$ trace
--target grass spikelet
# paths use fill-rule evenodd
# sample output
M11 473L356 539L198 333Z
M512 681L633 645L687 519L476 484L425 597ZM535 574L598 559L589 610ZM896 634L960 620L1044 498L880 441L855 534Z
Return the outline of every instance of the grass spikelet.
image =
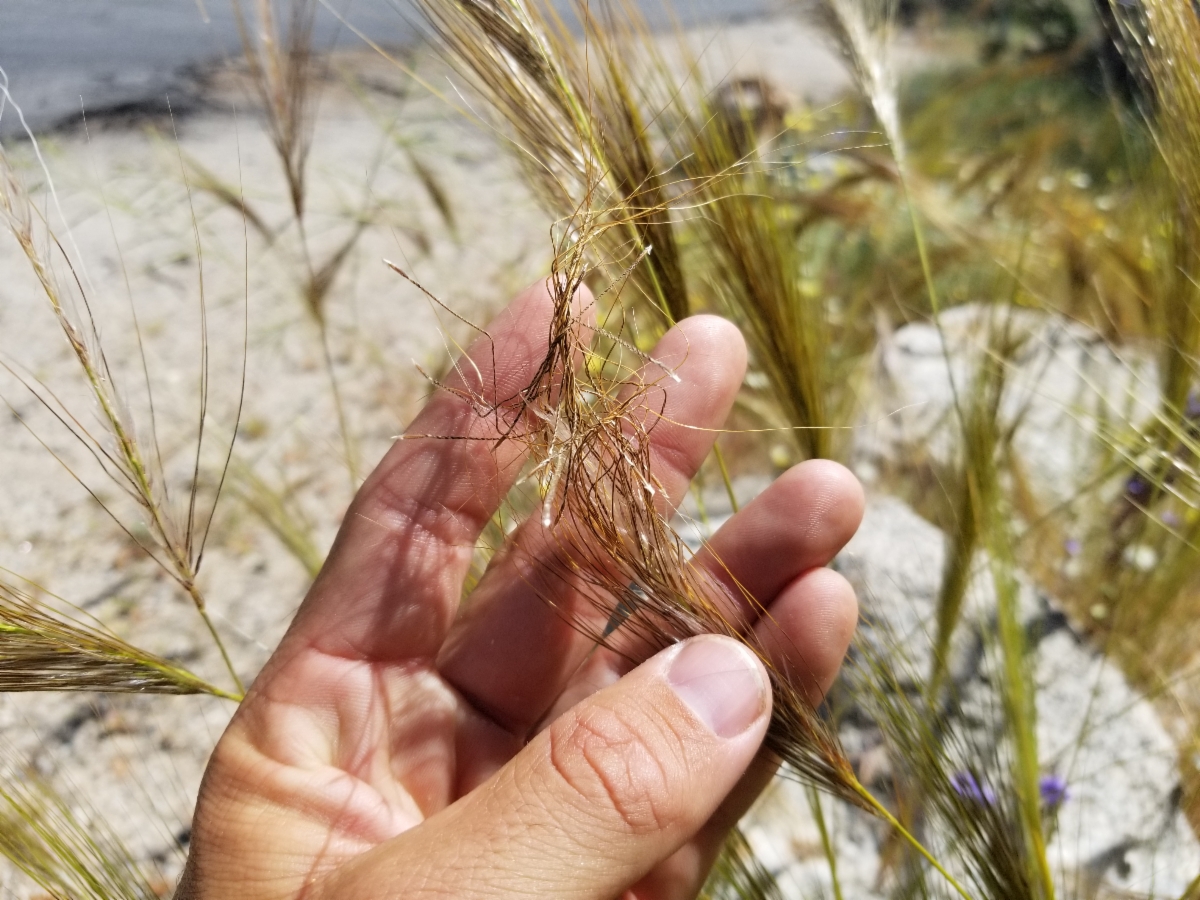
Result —
M929 679L931 693L936 695L943 683L954 633L959 624L977 553L987 541L989 524L999 499L999 471L1005 451L1006 437L999 421L999 410L1004 391L1006 366L1013 350L1007 337L1008 321L996 321L1004 312L994 311L987 322L986 345L979 354L972 383L967 387L961 418L961 458L947 479L946 494L953 506L948 525L948 549L938 602L933 664Z
M845 387L847 346L834 341L825 297L805 290L803 244L797 239L798 223L781 199L768 171L769 161L756 158L752 149L739 156L744 146L737 136L746 124L721 115L707 99L681 132L680 165L695 182L705 206L697 225L706 254L704 287L710 306L725 313L742 327L756 366L762 371L803 458L837 458L834 427L844 422L849 394Z
M217 492L206 510L200 505L201 469L209 402L208 325L201 270L201 337L195 441L192 450L191 476L186 497L177 503L170 494L156 434L147 448L139 437L126 400L119 394L89 297L88 281L67 248L35 210L0 146L0 214L29 263L79 367L88 392L98 410L102 431L95 433L46 386L0 359L0 366L29 391L135 505L148 526L149 539L137 536L134 524L100 499L96 489L90 486L35 433L34 437L58 460L127 535L151 557L185 592L202 618L221 655L240 694L243 685L205 608L205 599L197 581L220 492L232 454L234 437L224 450L215 478ZM68 276L60 280L50 259L56 259ZM147 379L147 401L153 417L154 401ZM241 414L242 396L238 398L233 434ZM52 258L43 254L41 246L51 247ZM142 371L147 371L143 352ZM9 404L14 416L24 421Z
M641 22L633 13L620 17L610 8L600 13L585 4L577 7L586 34L584 51L557 14L527 0L422 0L422 7L454 63L484 95L504 122L531 184L545 206L558 216L574 216L586 198L621 227L598 232L603 252L596 255L613 273L626 271L633 286L668 323L689 315L691 305L669 207L674 184L653 143L655 115L645 113L650 92L665 75L654 57ZM627 63L633 47L642 51L647 61L637 78Z
M98 819L82 822L61 796L32 773L23 772L0 783L0 852L54 900L158 900L164 891L144 873L115 835Z
M351 493L357 489L359 478L358 446L352 433L335 366L326 301L336 275L368 224L360 219L342 244L322 263L315 262L306 225L307 195L307 166L312 140L321 74L312 36L318 0L286 0L281 5L272 0L233 0L233 11L252 82L266 116L269 134L288 189L304 275L299 293L305 309L317 329L325 369L339 429ZM277 5L286 8L286 24L282 23ZM253 1L254 15L248 15L244 5Z
M907 163L907 153L902 139L898 95L898 79L893 57L893 37L897 8L896 0L826 0L818 7L822 22L840 46L855 75L859 90L869 102L886 137L899 166L904 169Z
M665 212L640 209L610 183L611 170L596 139L600 126L567 73L572 68L559 57L566 52L521 2L431 3L435 24L461 63L477 74L511 120L521 152L540 163L549 188L574 203L574 214L557 225L550 279L555 308L546 355L527 387L500 407L491 405L467 387L458 391L476 410L502 424L503 439L525 442L532 450L532 471L544 500L539 523L556 552L537 555L544 578L566 585L581 604L560 612L598 645L633 662L682 639L708 632L741 639L768 665L775 699L765 747L785 762L793 777L885 818L954 884L953 878L858 780L831 726L810 701L811 688L771 665L767 651L740 620L767 613L758 600L743 591L735 597L690 564L690 553L670 525L661 487L651 470L650 437L660 418L653 397L678 376L637 349L637 342L625 336L620 293L649 255L647 247L630 260L629 227L641 216ZM615 312L597 332L582 326L572 299L598 262L605 260L620 273L599 298ZM703 186L729 174L726 170L701 176ZM620 247L616 261L606 250Z
M730 604L743 603L763 612L753 597L731 598L687 564L689 553L661 510L662 490L650 468L650 434L657 420L641 398L677 376L663 368L647 382L613 355L612 347L624 347L653 372L657 365L620 338L599 352L584 338L572 301L588 271L589 249L599 229L621 227L585 211L560 241L551 276L556 307L546 356L530 384L505 407L491 407L468 391L463 395L482 414L527 425L508 427L504 440L521 440L531 447L544 501L541 517L558 549L547 576L569 582L592 606L595 614L574 617L574 625L600 644L633 659L703 632L729 635L751 644L755 640L731 619ZM772 674L777 701L767 744L802 777L851 802L862 803L855 777L833 734L806 697L806 686L792 684L786 674L776 670ZM618 632L609 632L605 627L618 604L631 611ZM762 659L768 659L764 647L753 647ZM576 372L575 360L587 360Z
M232 7L244 54L255 87L266 115L269 135L282 165L296 221L303 221L306 197L305 169L312 142L312 133L317 97L314 90L316 59L312 43L312 36L317 4L314 0L286 0L286 23L282 28L274 0L233 0ZM248 16L245 7L248 1L254 4L254 17Z
M742 640L767 662L767 650L737 623L733 612L740 606L760 614L766 612L752 596L731 597L689 564L689 552L670 524L650 462L650 435L659 419L644 398L676 377L674 373L637 353L634 360L643 364L641 374L610 354L596 360L597 350L579 337L583 330L572 310L572 300L587 270L587 246L599 226L597 218L576 219L573 240L562 241L551 274L556 306L548 352L537 375L516 401L517 412L529 423L527 432L510 431L509 438L526 441L532 449L544 499L542 518L557 548L546 575L570 584L592 608L592 612L572 616L574 625L601 645L634 661L684 638L706 633L724 634ZM809 701L807 688L770 665L776 700L766 744L802 778L851 802L862 804L861 790L832 730ZM617 631L607 628L617 605L630 612ZM586 361L576 372L576 358ZM480 409L480 397L469 398Z
M229 694L211 685L188 670L121 640L98 624L52 611L31 594L11 584L0 581L0 692L31 691L87 691L178 694L206 693L229 698Z

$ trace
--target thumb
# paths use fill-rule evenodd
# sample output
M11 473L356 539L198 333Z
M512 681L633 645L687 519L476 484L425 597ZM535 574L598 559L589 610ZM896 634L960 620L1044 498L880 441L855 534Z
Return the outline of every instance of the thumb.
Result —
M685 843L704 825L750 764L766 732L772 703L766 671L751 651L728 637L702 636L664 650L613 685L593 695L556 720L485 784L421 825L359 857L335 876L329 896L431 898L459 897L488 898L542 897L608 900L622 892Z

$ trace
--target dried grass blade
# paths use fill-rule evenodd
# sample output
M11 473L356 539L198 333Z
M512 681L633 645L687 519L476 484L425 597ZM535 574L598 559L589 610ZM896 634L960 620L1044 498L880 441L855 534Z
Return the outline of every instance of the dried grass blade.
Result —
M158 900L162 893L103 822L93 818L86 823L80 820L60 795L29 772L0 784L0 852L55 900Z

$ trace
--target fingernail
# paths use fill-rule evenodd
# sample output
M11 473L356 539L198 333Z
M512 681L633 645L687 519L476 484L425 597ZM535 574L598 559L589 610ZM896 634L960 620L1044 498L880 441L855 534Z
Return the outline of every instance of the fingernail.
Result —
M732 738L742 733L757 720L763 709L767 687L753 653L730 638L707 636L689 640L672 662L667 674L667 681L679 697L714 733L723 738Z

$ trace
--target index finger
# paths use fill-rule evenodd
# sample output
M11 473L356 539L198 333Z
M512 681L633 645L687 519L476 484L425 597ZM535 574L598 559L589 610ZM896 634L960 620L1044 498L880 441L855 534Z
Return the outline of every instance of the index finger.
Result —
M546 283L537 284L518 295L458 362L444 389L440 387L414 421L363 484L346 515L328 559L296 617L289 636L328 654L375 660L433 656L441 644L453 618L478 537L519 474L527 450L520 441L499 441L517 422L520 392L529 384L546 356L554 304ZM590 307L590 296L583 287L575 303ZM495 414L482 415L480 405Z

